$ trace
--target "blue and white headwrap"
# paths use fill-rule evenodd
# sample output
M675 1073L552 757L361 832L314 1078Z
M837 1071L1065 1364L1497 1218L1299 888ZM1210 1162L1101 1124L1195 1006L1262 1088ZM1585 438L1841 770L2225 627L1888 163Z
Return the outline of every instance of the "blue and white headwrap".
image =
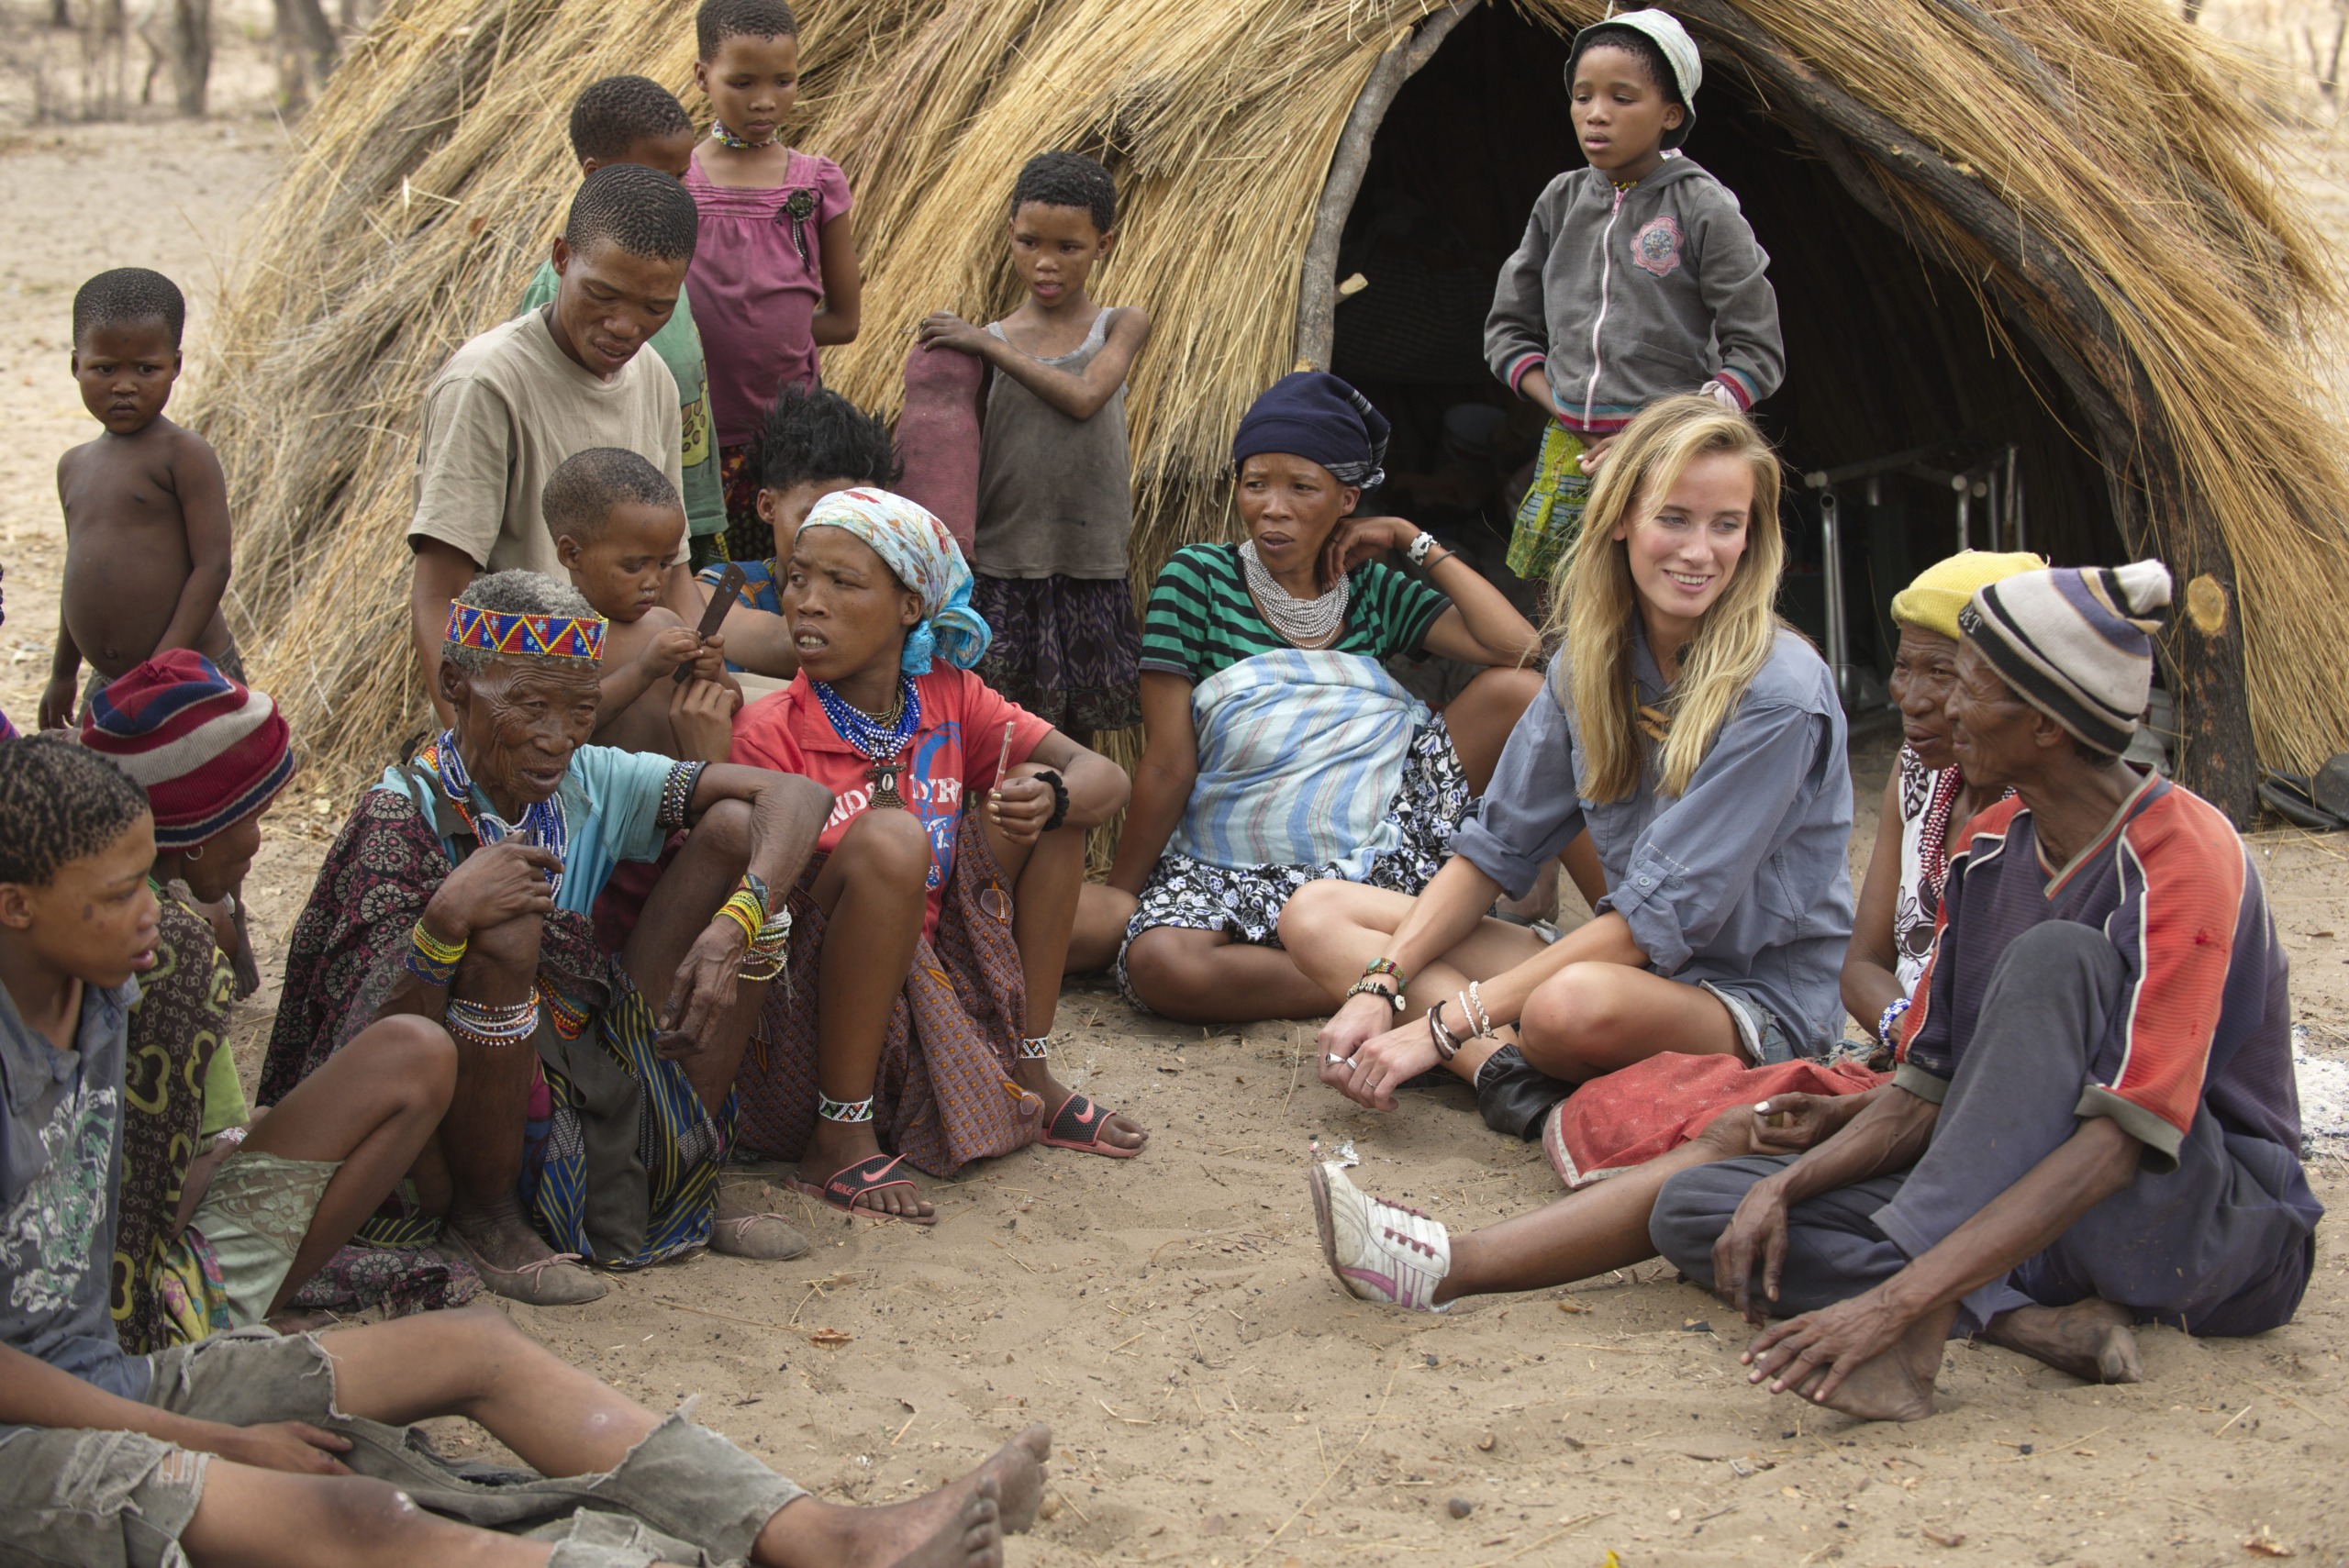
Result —
M992 641L991 628L972 606L972 575L945 525L919 504L888 491L856 487L820 497L801 525L802 529L822 526L840 528L868 544L921 602L924 618L908 633L901 660L901 669L911 676L928 673L935 656L962 670L975 666Z

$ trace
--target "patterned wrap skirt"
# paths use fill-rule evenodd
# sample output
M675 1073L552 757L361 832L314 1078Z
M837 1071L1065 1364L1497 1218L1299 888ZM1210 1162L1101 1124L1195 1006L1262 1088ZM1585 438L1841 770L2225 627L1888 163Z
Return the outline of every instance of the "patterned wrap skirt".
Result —
M996 862L976 817L966 815L959 831L953 872L936 935L918 941L907 978L890 1012L874 1090L874 1129L883 1147L930 1175L952 1178L970 1161L1004 1154L1032 1142L1039 1134L1042 1102L1015 1083L1011 1070L1025 1019L1024 980L1012 932L1011 881ZM772 987L736 1083L740 1109L738 1146L744 1154L785 1160L799 1159L816 1125L819 978L828 927L810 890L828 856L813 859L790 898L793 928L785 984Z
M1063 731L1079 735L1120 730L1141 723L1139 684L1141 636L1130 585L1123 580L1096 580L1062 577L1002 579L979 576L974 582L973 603L995 635L977 669L987 685Z
M1169 850L1147 881L1119 951L1115 973L1121 992L1132 1006L1150 1012L1129 979L1125 953L1134 940L1151 928L1168 927L1220 931L1235 941L1278 948L1277 923L1284 906L1308 883L1342 878L1337 866L1279 864L1234 868L1217 866ZM1415 735L1405 762L1402 778L1386 815L1400 835L1395 848L1373 860L1363 884L1417 896L1448 858L1448 841L1456 826L1478 806L1442 717L1438 716Z

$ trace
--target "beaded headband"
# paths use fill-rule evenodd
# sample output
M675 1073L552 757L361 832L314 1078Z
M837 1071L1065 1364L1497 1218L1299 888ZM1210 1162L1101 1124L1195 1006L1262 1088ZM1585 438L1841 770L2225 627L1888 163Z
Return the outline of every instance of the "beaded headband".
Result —
M600 662L607 623L603 617L580 617L503 613L457 603L452 604L445 639L449 646L471 649L498 656L576 659Z

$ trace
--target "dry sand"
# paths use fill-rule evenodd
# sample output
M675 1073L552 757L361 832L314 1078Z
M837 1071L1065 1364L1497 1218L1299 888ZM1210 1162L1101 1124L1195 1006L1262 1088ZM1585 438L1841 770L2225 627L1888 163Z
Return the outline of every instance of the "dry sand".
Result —
M1052 1423L1058 1512L1010 1552L1015 1563L1359 1564L1648 1564L2229 1563L2269 1540L2316 1563L2349 1557L2343 1473L2349 1468L2349 1274L2331 1220L2299 1321L2259 1340L2199 1342L2166 1329L2143 1334L2147 1383L2090 1388L2000 1350L1952 1345L1937 1418L1918 1426L1866 1426L1771 1398L1743 1384L1731 1315L1659 1264L1567 1289L1467 1303L1442 1318L1384 1312L1344 1297L1322 1271L1303 1179L1308 1140L1356 1144L1362 1184L1469 1227L1553 1200L1559 1186L1536 1149L1486 1133L1461 1090L1418 1096L1392 1118L1358 1112L1314 1082L1308 1026L1212 1032L1138 1018L1106 991L1071 988L1058 1051L1085 1089L1154 1127L1150 1152L1133 1164L1029 1151L929 1188L942 1213L937 1229L851 1228L806 1215L813 1255L775 1266L708 1256L622 1280L595 1307L514 1315L562 1353L658 1407L697 1395L699 1416L831 1497L896 1499L960 1472L1027 1420ZM161 266L191 288L198 346L236 224L276 167L277 129L251 117L201 126L83 127L0 135L0 203L11 235L0 264L0 559L9 571L0 706L26 723L46 668L62 552L50 474L59 451L93 433L64 371L70 292L94 270L132 261ZM2255 840L2295 967L2295 1007L2320 1051L2349 1051L2349 909L2342 841L2279 831ZM242 1009L236 1049L250 1084L273 1002L283 942L340 807L299 786L276 814L250 895L270 985ZM2349 1202L2349 1161L2325 1153L2310 1173L2329 1203ZM1869 801L1889 760L1880 744L1854 759Z

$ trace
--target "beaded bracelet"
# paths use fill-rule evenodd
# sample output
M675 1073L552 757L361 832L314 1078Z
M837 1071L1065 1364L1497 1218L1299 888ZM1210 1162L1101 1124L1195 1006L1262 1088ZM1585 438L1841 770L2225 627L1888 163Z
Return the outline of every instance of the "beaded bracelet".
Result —
M1911 997L1902 996L1888 1005L1880 1017L1876 1033L1879 1042L1887 1046L1894 1045L1894 1032L1901 1018L1911 1008Z
M1408 1009L1403 991L1399 986L1390 991L1378 983L1383 979L1394 977L1389 975L1373 975L1365 974L1350 987L1346 994L1346 1001L1361 995L1375 995L1388 1003L1398 1015Z
M788 940L792 928L792 913L785 907L763 923L748 946L738 976L741 981L771 982L782 973L788 962Z
M662 785L656 813L656 828L673 830L688 827L690 803L702 773L708 764L701 761L678 762L669 772Z
M520 1003L508 1005L485 1005L451 997L447 1005L446 1022L451 1032L489 1048L500 1048L529 1039L536 1031L541 1006L535 985L530 995Z
M452 983L459 963L467 950L468 941L461 940L454 944L446 943L434 937L419 917L412 929L410 944L405 961L407 969L432 986L444 988Z
M734 922L743 932L746 950L757 942L761 929L766 923L766 909L754 893L744 887L736 891L712 916L713 921L722 918Z

